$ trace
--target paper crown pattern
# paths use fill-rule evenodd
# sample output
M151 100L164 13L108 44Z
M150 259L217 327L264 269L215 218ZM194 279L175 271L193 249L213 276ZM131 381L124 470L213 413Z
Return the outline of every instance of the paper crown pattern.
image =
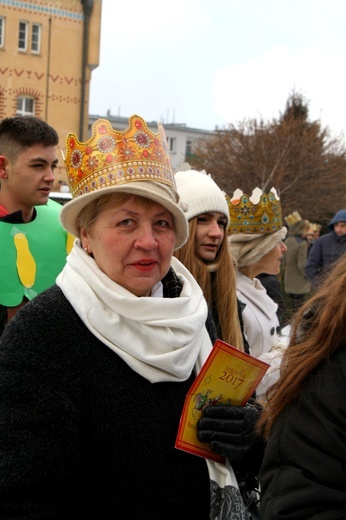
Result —
M104 119L99 119L93 124L91 137L85 142L80 142L75 134L71 133L67 135L66 144L67 150L65 162L69 182L73 198L88 193L114 185L146 180L160 182L175 188L175 183L165 133L163 127L159 122L157 133L153 133L142 118L137 115L129 117L129 126L125 131L118 131L113 129L109 121Z
M284 219L288 226L291 226L302 220L302 218L299 212L298 211L294 211L294 212L284 217Z
M270 192L267 194L263 192L259 188L255 188L252 193L251 198L240 190L235 191L232 198L225 196L228 202L230 217L229 234L239 233L250 234L262 234L273 233L281 229L283 224L282 219L282 214L280 201L275 188L271 188Z

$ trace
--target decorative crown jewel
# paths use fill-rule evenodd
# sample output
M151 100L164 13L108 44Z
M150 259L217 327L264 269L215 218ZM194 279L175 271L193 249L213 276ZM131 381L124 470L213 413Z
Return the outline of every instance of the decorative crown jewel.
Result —
M73 199L81 195L112 186L138 181L156 181L175 188L175 183L165 133L163 127L159 122L157 133L153 133L142 118L137 115L129 117L129 127L123 131L114 130L108 120L100 119L93 124L91 137L84 143L79 141L74 133L69 133L66 141L67 151L65 162L69 182Z
M285 222L289 225L287 226L291 226L302 220L302 218L298 211L294 211L294 212L284 217Z
M238 189L234 193L232 199L228 196L226 196L228 202L230 217L230 224L228 230L230 234L240 233L249 234L261 234L274 233L282 228L282 214L280 201L275 188L271 188L270 192L267 194L263 192L259 188L255 188L250 197Z

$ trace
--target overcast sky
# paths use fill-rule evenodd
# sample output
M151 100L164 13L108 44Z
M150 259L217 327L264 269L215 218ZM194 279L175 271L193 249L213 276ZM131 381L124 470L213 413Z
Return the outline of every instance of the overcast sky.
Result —
M249 118L262 118L269 120L280 115L285 109L286 101L293 90L303 95L309 103L311 120L317 119L330 128L332 135L346 134L346 0L174 0L170 2L159 0L103 0L102 17L100 65L92 74L89 114L104 116L109 109L112 114L127 117L136 113L148 121L160 120L164 122L184 123L191 127L210 130Z

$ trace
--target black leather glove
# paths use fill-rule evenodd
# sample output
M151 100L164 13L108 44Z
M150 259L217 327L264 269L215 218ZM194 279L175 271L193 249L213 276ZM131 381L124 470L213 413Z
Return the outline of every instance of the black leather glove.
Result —
M251 466L252 471L257 472L263 457L264 447L262 439L256 435L254 428L260 416L262 409L260 404L251 399L246 406L218 405L207 407L197 425L197 435L200 442L206 442L210 444L210 448L215 452L229 459L234 470L244 465Z

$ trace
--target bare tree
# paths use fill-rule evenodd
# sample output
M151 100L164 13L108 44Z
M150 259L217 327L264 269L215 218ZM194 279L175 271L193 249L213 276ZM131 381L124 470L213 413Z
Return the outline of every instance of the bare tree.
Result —
M342 137L332 138L328 128L322 128L318 121L309 121L308 105L301 95L293 92L288 99L284 113L277 119L267 122L263 120L246 120L222 129L217 129L213 137L199 142L194 151L196 158L192 166L208 171L225 192L231 195L237 187L249 195L256 186L268 192L273 185L280 193L283 215L298 210L304 218L326 224L338 209L346 207L346 151Z

